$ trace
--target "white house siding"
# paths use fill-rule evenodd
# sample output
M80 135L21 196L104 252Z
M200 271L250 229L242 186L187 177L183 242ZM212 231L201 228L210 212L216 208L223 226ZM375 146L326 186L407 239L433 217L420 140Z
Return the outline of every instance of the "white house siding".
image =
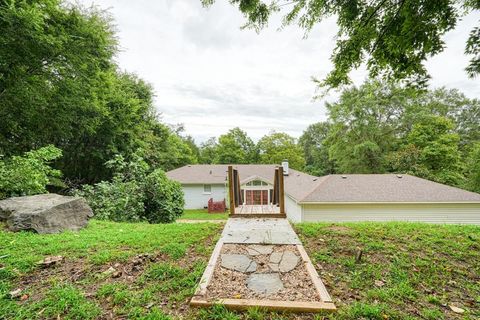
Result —
M211 197L215 201L220 201L226 198L226 188L224 184L211 184L211 193L204 193L204 184L184 184L182 186L184 193L185 205L185 209L202 209L205 207L207 207L208 201Z
M288 219L293 222L301 222L302 220L302 210L301 206L297 204L295 200L288 195L286 193L285 198L285 208L287 216Z
M474 204L464 203L462 204L303 204L303 221L310 222L315 222L319 221L332 222L365 221L411 221L418 222L460 224L476 224L480 225L480 204Z

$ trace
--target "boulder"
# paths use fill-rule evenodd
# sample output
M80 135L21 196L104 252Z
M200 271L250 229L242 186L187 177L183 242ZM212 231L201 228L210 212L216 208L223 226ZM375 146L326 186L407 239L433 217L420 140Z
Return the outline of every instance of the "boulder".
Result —
M42 234L49 233L58 233L67 230L77 231L85 227L88 223L88 219L93 216L93 212L84 199L79 197L63 196L56 194L43 194L33 196L15 197L0 201L0 221L5 221L11 231L32 230Z

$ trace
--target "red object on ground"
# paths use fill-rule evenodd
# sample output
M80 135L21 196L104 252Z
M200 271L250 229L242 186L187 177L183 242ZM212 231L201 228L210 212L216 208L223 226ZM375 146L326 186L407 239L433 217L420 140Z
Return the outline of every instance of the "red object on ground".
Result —
M222 213L226 212L226 204L225 199L221 201L213 201L213 198L210 198L208 202L208 213Z

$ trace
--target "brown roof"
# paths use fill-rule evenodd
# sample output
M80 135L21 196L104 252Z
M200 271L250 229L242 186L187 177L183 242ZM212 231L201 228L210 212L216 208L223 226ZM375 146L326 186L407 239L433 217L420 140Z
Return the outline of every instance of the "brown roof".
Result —
M467 191L413 176L404 174L400 175L394 174L349 174L345 175L329 175L305 197L300 202L480 202L480 194Z
M470 192L409 175L383 174L360 174L332 175L316 177L290 168L289 175L285 177L285 192L299 202L305 203L328 202L480 202L480 194ZM226 184L228 165L188 165L168 172L167 176L183 184ZM242 181L255 176L273 184L274 171L277 165L271 164L253 164L249 165L233 165L238 171Z

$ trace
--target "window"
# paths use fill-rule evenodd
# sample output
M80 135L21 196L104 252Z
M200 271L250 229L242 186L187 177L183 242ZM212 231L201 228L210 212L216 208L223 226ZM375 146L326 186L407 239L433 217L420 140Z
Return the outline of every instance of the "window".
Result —
M250 186L265 186L269 185L267 183L260 180L254 180L249 182L245 185Z
M204 191L202 191L206 194L211 194L211 185L209 184L204 184L203 187Z

